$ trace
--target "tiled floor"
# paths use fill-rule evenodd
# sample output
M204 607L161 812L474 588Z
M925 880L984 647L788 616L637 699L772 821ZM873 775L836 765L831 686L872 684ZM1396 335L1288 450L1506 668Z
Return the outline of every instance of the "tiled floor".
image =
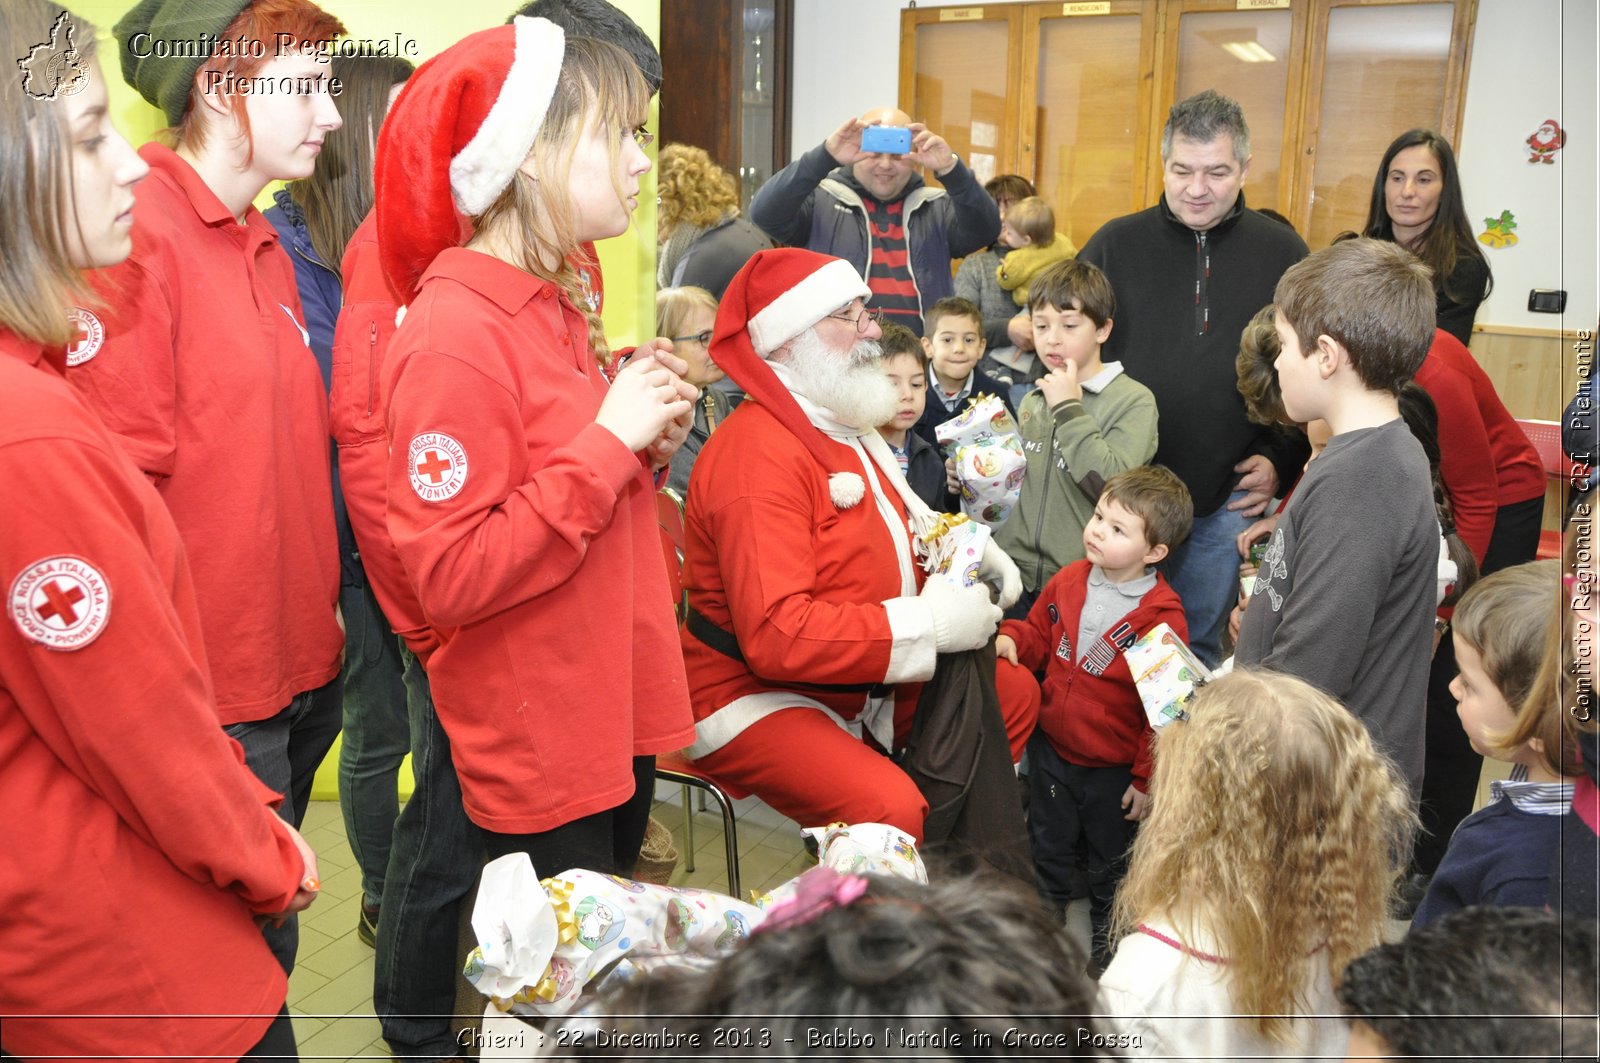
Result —
M336 801L314 801L307 817L303 832L318 854L323 895L301 921L299 960L290 982L289 1003L303 1060L389 1059L372 1006L373 951L356 937L360 883ZM735 803L736 828L744 893L767 890L803 871L813 862L803 848L798 825L756 799L750 798ZM694 872L688 871L682 855L687 848L682 801L677 787L659 785L654 816L672 831L681 858L670 884L727 891L721 816L713 802L700 812L698 793L690 792L695 837ZM1087 902L1077 902L1068 909L1067 925L1083 945L1088 941ZM1488 760L1478 800L1487 801L1489 779L1503 777L1507 767ZM1387 936L1393 941L1405 933L1405 923L1391 922Z
M389 1054L372 1007L373 951L356 936L361 886L336 801L313 801L302 831L318 855L323 895L302 918L297 966L290 982L289 1004L303 1060L388 1059ZM803 848L798 826L752 797L736 803L735 816L744 892L769 889L801 872L813 862ZM687 871L683 854L687 847L681 798L677 787L659 786L654 816L673 831L680 858L670 884L727 891L721 816L713 802L705 812L698 811L698 796L691 790L695 843L694 872Z

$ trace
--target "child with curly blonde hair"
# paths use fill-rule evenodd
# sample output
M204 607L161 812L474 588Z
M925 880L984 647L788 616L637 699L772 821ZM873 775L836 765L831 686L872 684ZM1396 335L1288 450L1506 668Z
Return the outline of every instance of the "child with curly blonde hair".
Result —
M1137 1037L1141 1055L1200 1058L1343 1058L1348 1035L1333 993L1334 979L1349 961L1382 941L1388 902L1410 848L1415 819L1406 785L1357 718L1332 698L1297 678L1264 672L1237 671L1206 686L1190 707L1190 720L1172 723L1157 735L1150 811L1133 846L1131 864L1113 909L1113 930L1120 947L1101 981L1102 1005L1118 1032Z

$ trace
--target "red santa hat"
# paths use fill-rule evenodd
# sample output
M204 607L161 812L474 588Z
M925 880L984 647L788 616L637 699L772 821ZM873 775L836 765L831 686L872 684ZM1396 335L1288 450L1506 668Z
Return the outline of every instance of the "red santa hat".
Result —
M375 163L375 197L382 264L391 285L401 298L408 301L426 269L439 252L458 243L463 219L481 214L508 188L530 151L553 97L564 54L564 32L549 20L518 17L511 23L471 34L422 65L410 79L381 127Z
M711 359L794 435L829 474L830 496L839 508L850 508L864 497L865 487L854 452L816 429L765 357L856 298L868 298L872 292L849 262L801 248L780 248L757 252L733 278L720 301L711 346Z

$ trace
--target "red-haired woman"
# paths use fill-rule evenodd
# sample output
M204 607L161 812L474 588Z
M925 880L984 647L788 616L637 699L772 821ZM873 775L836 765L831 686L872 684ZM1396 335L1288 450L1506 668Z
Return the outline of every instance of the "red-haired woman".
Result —
M344 32L337 19L304 0L142 0L114 27L125 79L168 117L172 147L152 142L139 149L152 174L136 193L134 253L98 281L105 308L79 310L80 338L68 354L69 377L84 393L168 505L193 568L202 629L222 726L244 746L247 762L263 782L286 797L279 813L299 825L315 771L338 731L341 717L337 678L343 639L336 608L339 577L330 477L326 399L305 329L292 266L273 228L251 204L269 182L309 176L326 135L341 123L328 87L328 53L315 46ZM285 970L292 967L298 934L292 920L267 936ZM196 41L226 42L208 58Z

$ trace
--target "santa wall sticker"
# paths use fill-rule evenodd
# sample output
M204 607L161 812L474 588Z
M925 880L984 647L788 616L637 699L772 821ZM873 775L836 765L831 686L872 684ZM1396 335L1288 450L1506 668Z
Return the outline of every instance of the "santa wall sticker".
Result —
M1525 143L1529 164L1552 164L1555 160L1555 154L1566 144L1566 133L1554 119L1547 119L1535 132L1526 139Z

